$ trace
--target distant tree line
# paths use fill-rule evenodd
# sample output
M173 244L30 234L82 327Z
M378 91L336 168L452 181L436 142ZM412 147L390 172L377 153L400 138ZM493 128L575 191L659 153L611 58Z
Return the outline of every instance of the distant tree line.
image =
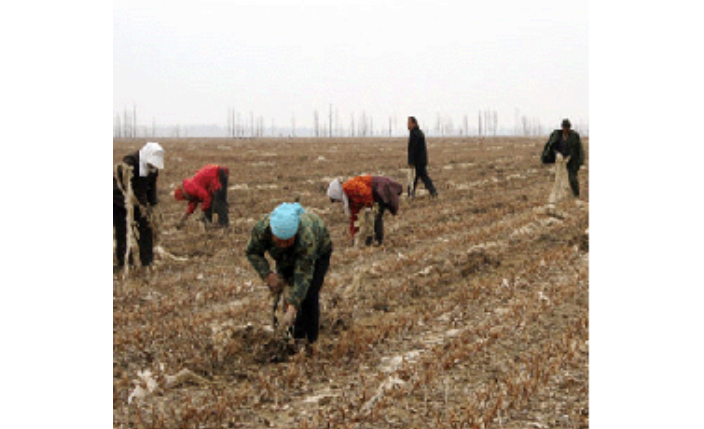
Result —
M188 137L189 128L197 134L206 130L208 136L224 136L232 138L291 137L301 136L326 137L354 137L403 136L407 135L406 116L389 115L387 120L377 121L375 126L375 118L364 110L360 114L351 113L346 125L342 119L337 108L330 104L324 113L317 109L313 111L313 129L297 127L296 112L292 113L290 126L277 127L273 118L267 128L264 115L241 111L232 106L228 108L225 126L197 126L185 127L179 124L157 127L156 119L152 119L152 125L138 125L136 104L130 110L125 106L122 113L114 114L113 137L120 138L153 137ZM510 135L530 137L542 136L552 128L543 126L538 119L518 114L520 110L516 109L513 128L500 128L498 111L490 109L478 110L476 128L470 126L470 115L466 114L457 122L448 114L436 113L435 118L419 118L421 128L430 136L457 137ZM573 127L583 135L588 136L588 125L576 119ZM430 126L424 119L432 121Z

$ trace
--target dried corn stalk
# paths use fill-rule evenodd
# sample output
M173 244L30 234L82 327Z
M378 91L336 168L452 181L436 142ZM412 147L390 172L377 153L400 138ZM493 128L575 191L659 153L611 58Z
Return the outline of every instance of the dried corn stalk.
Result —
M168 389L173 388L188 382L195 384L203 385L207 386L212 384L210 381L194 373L188 369L184 369L179 372L173 376L166 375L165 380L164 387Z
M132 179L134 172L134 168L124 163L116 164L114 173L118 187L123 194L125 199L125 206L127 213L127 241L125 257L125 268L123 279L129 274L129 256L132 255L135 263L139 267L141 263L138 243L139 235L139 231L134 212L134 207L138 206L143 217L144 216L152 231L154 246L158 249L156 245L160 238L161 226L163 222L162 215L151 208L142 205L135 195L132 186ZM163 252L173 257L168 252Z
M136 222L134 218L134 206L140 203L133 193L132 182L134 171L133 167L124 163L120 163L115 166L114 173L118 187L124 196L125 202L124 202L127 213L126 219L127 229L126 246L123 280L129 275L130 255L132 255L136 265L140 264L138 240L139 234Z

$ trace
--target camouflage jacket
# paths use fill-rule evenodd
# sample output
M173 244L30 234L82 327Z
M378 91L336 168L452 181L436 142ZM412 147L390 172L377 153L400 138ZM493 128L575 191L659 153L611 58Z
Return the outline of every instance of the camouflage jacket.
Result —
M265 256L266 251L276 262L277 270L292 286L291 293L286 302L299 309L306 296L313 277L316 261L323 255L332 252L332 244L328 229L320 217L312 213L305 213L301 215L299 228L294 244L286 249L281 249L273 243L268 213L253 228L246 250L247 258L263 281L271 273L270 266Z

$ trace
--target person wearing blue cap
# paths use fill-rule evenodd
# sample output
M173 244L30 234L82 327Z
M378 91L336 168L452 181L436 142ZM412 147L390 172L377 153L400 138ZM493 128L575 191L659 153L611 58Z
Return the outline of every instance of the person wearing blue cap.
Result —
M281 291L286 283L291 285L291 292L285 299L286 311L283 322L284 327L293 326L293 338L307 338L310 343L314 343L318 340L319 324L319 293L327 273L333 248L328 229L322 219L314 213L309 213L298 203L282 203L273 212L262 217L253 228L246 250L247 258L262 279L274 293ZM272 271L265 255L267 251L276 264L276 272Z

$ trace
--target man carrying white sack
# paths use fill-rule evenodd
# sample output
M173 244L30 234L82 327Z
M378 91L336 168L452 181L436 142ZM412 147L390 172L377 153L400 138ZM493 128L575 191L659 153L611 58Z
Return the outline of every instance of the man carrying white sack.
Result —
M118 268L124 266L125 262L132 263L132 254L129 261L124 261L127 250L128 208L125 203L125 195L130 185L135 200L131 208L138 233L136 238L138 243L141 266L150 266L154 260L153 245L153 226L149 221L150 210L158 203L157 194L158 171L164 168L164 149L157 143L150 142L138 151L125 156L120 167L132 167L132 174L130 182L125 175L127 170L118 168L117 177L113 176L113 223L116 239L116 253Z
M556 176L555 183L550 198L549 202L552 206L567 198L567 191L568 183L574 197L577 198L580 196L580 189L578 177L579 170L584 162L585 156L583 146L581 142L580 135L571 129L571 122L567 119L563 119L561 126L562 130L554 130L545 146L540 160L545 164L556 164Z

